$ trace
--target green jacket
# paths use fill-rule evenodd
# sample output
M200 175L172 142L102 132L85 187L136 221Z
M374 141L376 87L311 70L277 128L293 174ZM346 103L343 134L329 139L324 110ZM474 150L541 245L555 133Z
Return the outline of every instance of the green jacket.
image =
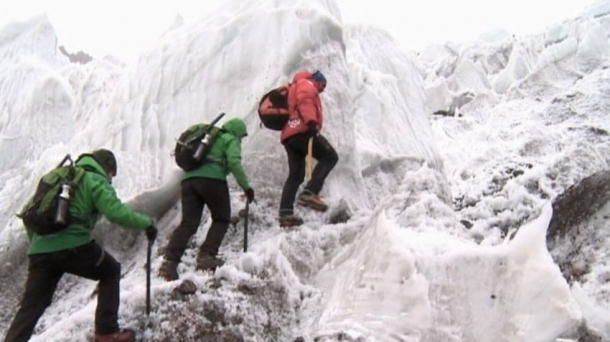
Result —
M151 218L133 211L118 198L114 189L108 180L103 169L91 156L83 155L76 161L76 165L87 169L70 201L69 210L71 216L77 218L80 223L70 224L66 229L54 234L42 236L29 231L30 243L28 254L38 254L58 251L73 248L87 244L92 240L90 234L93 228L99 219L101 214L111 222L128 229L146 230L153 222Z
M238 118L235 118L228 121L222 126L223 131L217 138L207 156L210 161L195 169L185 173L182 180L198 177L225 180L229 173L233 174L239 186L244 190L250 187L247 176L243 168L241 160L241 139L247 135L247 129L244 121Z

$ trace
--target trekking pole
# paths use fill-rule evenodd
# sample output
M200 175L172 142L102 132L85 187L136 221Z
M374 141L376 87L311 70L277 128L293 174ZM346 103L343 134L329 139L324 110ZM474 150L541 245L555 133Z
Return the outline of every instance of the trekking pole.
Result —
M244 252L247 252L248 242L248 227L249 207L249 202L250 201L246 200L245 212L244 225L244 243L243 248L244 246Z
M151 257L153 240L149 239L148 240L147 252L146 271L146 315L150 317L150 311L151 307L150 303L151 291Z
M313 154L312 156L313 150L313 137L309 139L308 144L307 164L307 170L306 179L307 181L311 180L312 175L313 163Z

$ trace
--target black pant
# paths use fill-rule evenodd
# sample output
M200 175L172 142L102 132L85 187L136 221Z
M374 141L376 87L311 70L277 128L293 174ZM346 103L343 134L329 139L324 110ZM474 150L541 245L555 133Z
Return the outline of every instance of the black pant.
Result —
M64 273L72 274L94 280L99 280L99 287L95 317L95 332L101 334L110 334L119 331L118 321L120 273L121 268L119 263L97 243L91 243L72 249L49 253L29 255L28 277L20 307L6 335L5 342L24 342L29 340L39 319L50 304L58 283Z
M282 193L280 207L280 215L293 213L295 197L299 187L303 181L305 176L306 160L308 149L309 136L306 134L298 134L289 138L283 143L288 156L289 174L285 182ZM327 139L319 134L313 138L312 149L312 155L317 161L316 165L313 170L311 178L305 187L305 191L313 194L318 195L322 188L325 180L338 161L338 155Z
M228 186L226 181L204 178L192 178L183 181L181 185L182 220L180 224L174 231L171 236L167 247L165 251L165 256L168 260L179 263L188 243L189 239L196 233L200 223L205 204L211 212L212 223L205 240L200 249L200 254L207 254L215 257L226 233L230 222L231 212L230 199Z

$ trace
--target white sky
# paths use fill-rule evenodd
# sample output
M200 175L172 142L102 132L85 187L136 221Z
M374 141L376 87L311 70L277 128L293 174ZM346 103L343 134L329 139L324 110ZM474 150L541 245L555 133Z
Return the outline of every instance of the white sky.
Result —
M472 40L490 29L503 28L518 35L540 33L547 27L562 20L576 16L592 2L588 0L403 0L399 2L395 0L337 0L342 10L344 22L370 24L386 29L407 49L419 50L431 43L442 43L447 41L462 42ZM57 32L60 41L71 53L81 49L93 55L112 54L125 60L133 59L138 52L154 43L179 12L187 22L192 22L228 0L207 0L203 1L187 0L107 0L103 1L79 0L0 0L0 26L12 21L19 21L46 12Z

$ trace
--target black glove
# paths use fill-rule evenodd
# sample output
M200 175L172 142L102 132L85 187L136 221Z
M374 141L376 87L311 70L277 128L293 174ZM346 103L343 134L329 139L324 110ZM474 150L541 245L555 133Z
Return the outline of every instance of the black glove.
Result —
M253 202L255 198L254 191L252 188L249 188L244 191L244 192L247 198L249 204Z
M149 241L153 241L156 239L158 231L157 228L152 225L146 229L145 232L146 236Z
M316 122L312 121L311 121L307 123L307 134L311 137L313 137L317 135L318 131Z

